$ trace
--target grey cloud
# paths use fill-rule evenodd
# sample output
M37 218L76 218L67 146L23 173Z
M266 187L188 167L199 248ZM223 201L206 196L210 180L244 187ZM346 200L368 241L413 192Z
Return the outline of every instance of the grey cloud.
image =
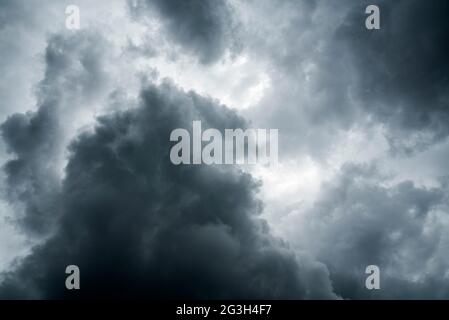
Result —
M41 16L39 10L32 11L31 6L24 5L24 1L0 1L0 53L2 58L2 62L0 66L0 94L1 98L0 107L1 116L0 121L4 121L4 117L10 113L26 110L24 104L28 102L28 94L31 89L31 81L35 75L34 73L33 56L38 50L36 49L39 36L37 31L39 27L38 21ZM14 82L14 86L10 85Z
M187 52L195 55L201 63L206 64L213 63L222 57L227 50L235 51L237 47L237 40L236 33L237 23L234 18L232 9L225 0L208 1L194 0L173 0L169 1L159 0L138 0L136 1L128 1L131 12L135 17L140 17L148 15L153 11L157 12L161 18L169 38L183 47Z
M446 219L448 210L447 185L436 188L426 188L415 186L412 182L407 181L387 187L387 179L380 174L375 165L360 165L346 164L337 177L323 186L322 192L311 210L306 213L305 225L299 228L305 232L298 244L307 246L329 269L336 292L344 298L355 299L374 298L403 299L407 298L440 299L449 297L448 280L445 276L449 261L444 253L449 241ZM381 290L367 291L364 286L366 276L365 267L374 264L381 268Z
M362 116L359 107L351 97L352 91L350 84L352 74L351 63L346 55L340 54L334 39L337 28L344 20L348 7L336 2L322 1L283 1L282 5L269 1L262 1L260 7L258 1L253 1L249 10L255 10L254 19L244 26L249 30L246 47L254 59L263 59L267 62L271 86L261 101L245 114L260 126L280 128L281 141L283 154L295 156L299 153L308 154L320 161L326 158L332 147L336 142L342 130L349 130ZM261 20L258 25L258 16Z
M270 67L271 87L260 104L248 111L247 116L263 127L280 128L283 155L293 156L308 155L325 167L330 155L335 155L334 146L341 146L340 136L346 137L353 127L366 133L374 126L383 127L392 151L406 151L405 156L441 140L447 136L447 48L447 35L446 2L400 1L341 1L337 2L317 1L309 5L300 1L283 2L279 7L268 1L262 1L262 6L255 2L250 6L267 24L260 23L262 38L255 32L246 47L252 50L251 54L267 61ZM431 188L421 187L409 181L394 185L373 166L346 165L336 179L325 185L312 210L295 207L284 218L279 231L295 245L310 252L329 268L336 293L345 298L448 298L447 266L449 262L444 252L448 244L447 214L448 210L447 185ZM365 266L376 263L382 270L382 290L373 292L364 288ZM381 31L368 31L365 27L365 9L368 4L378 4L381 9ZM409 169L418 171L427 164L412 162L417 165ZM428 179L442 176L447 170L441 170ZM381 154L386 163L391 155ZM281 205L276 205L279 211L285 210ZM401 166L401 157L395 159ZM413 176L410 171L405 176Z
M84 31L51 37L46 51L44 79L37 85L37 111L11 115L1 126L2 137L13 158L5 165L8 198L13 205L26 207L21 222L27 232L53 235L8 273L2 274L1 298L88 298L111 297L197 298L338 298L448 298L448 183L442 180L440 187L426 188L409 181L394 184L374 166L345 165L337 177L324 185L316 202L297 225L294 215L288 216L293 233L285 236L313 257L301 254L271 234L266 222L259 216L264 208L256 193L261 183L234 167L178 166L170 165L168 136L173 128L190 127L192 120L202 120L204 127L225 128L246 127L246 121L228 108L192 92L187 93L169 83L144 85L136 108L122 87L111 93L109 110L128 110L100 117L95 131L79 135L69 148L70 155L64 179L59 175L67 144L66 131L75 113L89 107L107 79L104 56L107 49L100 36ZM293 156L308 155L322 164L354 127L366 133L373 126L384 126L392 149L412 153L447 137L447 36L446 1L400 1L242 1L179 1L139 0L128 2L132 14L139 19L159 17L170 47L180 47L179 54L194 55L202 64L213 64L243 41L248 59L256 59L265 65L272 84L259 104L245 113L255 127L280 129L281 150ZM14 26L14 19L27 24L25 30L32 29L35 19L25 3L0 1L0 26ZM0 32L2 57L11 65L30 32L16 33L18 29L5 27ZM381 292L369 292L364 288L365 268L369 263L381 266ZM81 269L81 292L69 292L64 288L65 266L76 263ZM378 3L381 8L381 31L367 31L364 24L366 5ZM123 55L155 55L160 43L139 46L130 41ZM10 81L3 79L0 94L3 100L18 103ZM241 26L234 9L248 8L249 24ZM423 159L444 168L446 151ZM416 157L403 172L423 168ZM420 176L439 176L444 169L436 169ZM2 111L9 110L14 107L2 105ZM18 33L19 41L11 40Z
M81 135L70 147L71 153L60 197L62 215L57 233L45 244L35 248L16 270L6 275L0 289L0 296L8 298L79 298L122 297L185 298L335 298L324 266L295 254L288 246L270 235L267 224L258 217L263 207L255 195L260 184L249 175L233 167L191 166L175 166L170 163L168 138L172 129L180 127L190 128L192 119L200 119L204 125L221 129L245 126L245 122L232 111L192 92L186 94L167 82L158 87L150 85L142 90L140 107L99 118L95 132ZM82 271L82 290L74 293L64 288L64 270L68 264L77 264Z
M257 19L250 20L250 26L256 24L245 39L247 48L255 58L264 59L270 64L271 89L260 103L247 115L263 125L282 128L287 147L285 151L298 150L311 154L321 161L338 138L338 134L354 127L368 127L381 124L386 128L386 136L393 151L412 153L444 139L448 134L448 63L446 58L448 54L447 38L449 33L449 26L445 14L448 10L447 1L341 1L337 2L317 1L309 3L304 1L287 1L277 7L269 1L253 2L249 10L254 10L266 24L257 24ZM365 28L365 8L371 4L377 4L381 11L381 29L372 31Z
M410 1L363 1L357 4L337 33L337 41L341 41L339 47L343 52L348 52L358 72L356 87L363 105L369 113L373 114L381 121L387 124L391 132L389 137L394 147L408 151L425 146L446 137L449 133L447 124L449 119L449 63L447 57L449 53L448 37L449 33L449 23L445 13L449 11L449 3L439 0L430 2L414 0ZM365 6L372 3L379 5L381 12L381 29L368 32L364 26L365 15L360 15Z
M101 39L88 32L75 35L56 35L50 38L48 44L45 55L46 70L44 78L37 87L36 98L38 106L35 112L20 113L9 116L1 126L2 137L9 153L13 155L13 159L6 162L4 166L7 183L7 196L12 203L21 204L25 207L25 213L16 217L27 230L39 234L46 234L51 228L58 213L58 193L60 180L59 167L63 155L65 128L70 125L66 122L73 114L73 110L78 102L85 103L99 91L104 77L101 59L102 44Z

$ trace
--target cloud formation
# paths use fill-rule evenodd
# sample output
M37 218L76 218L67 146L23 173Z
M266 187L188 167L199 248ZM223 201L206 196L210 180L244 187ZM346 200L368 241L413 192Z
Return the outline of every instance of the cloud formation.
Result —
M447 75L449 71L447 35L449 31L449 23L445 14L449 9L449 4L445 1L414 1L378 1L382 16L382 28L374 32L366 32L363 21L365 17L360 15L368 2L364 1L358 4L349 12L348 17L337 32L340 50L348 52L357 71L357 93L367 111L386 124L391 131L390 138L394 146L409 151L439 141L448 136L449 95L448 97L449 81Z
M448 260L444 252L449 244L447 210L448 210L447 181L439 188L425 188L416 186L411 180L389 185L387 177L381 173L375 165L362 165L346 164L333 181L324 185L320 196L311 209L306 211L300 221L294 222L302 232L296 234L301 238L297 243L308 246L315 254L317 258L328 266L336 292L342 296L349 299L372 298L403 299L407 298L424 299L444 299L449 298L447 270ZM366 266L376 264L382 271L381 284L382 290L369 291L359 284L364 283Z
M180 45L187 52L196 56L201 63L208 64L215 62L223 56L228 51L232 51L236 50L237 40L236 36L237 28L237 23L232 13L232 9L226 0L207 1L195 0L188 1L176 0L171 1L155 0L139 0L137 1L128 1L130 10L135 17L143 19L153 16L151 11L156 11L164 26L169 39Z
M425 2L419 1L342 1L336 3L322 1L306 2L290 0L277 7L270 1L263 1L259 4L246 5L245 14L250 16L245 27L248 31L246 41L252 44L247 46L254 56L267 60L270 64L271 90L267 92L262 103L256 106L252 116L262 123L285 128L284 140L321 159L339 136L340 131L362 126L383 125L392 151L410 153L423 150L433 144L443 141L448 135L447 127L448 103L447 59L448 49L446 38L449 31L449 27L445 14L448 5L446 1ZM365 26L365 8L371 4L379 5L381 14L381 30L367 30ZM259 106L265 112L258 112ZM252 10L256 13L246 13Z
M24 227L29 231L44 234L49 232L58 213L57 206L57 196L60 180L59 168L65 148L64 141L65 127L71 127L65 123L75 112L70 108L75 108L78 103L85 103L100 90L105 75L102 69L102 46L101 38L90 33L81 33L75 36L56 35L49 39L45 57L46 67L45 76L38 86L36 94L37 98L38 110L34 112L12 114L0 127L3 140L9 153L13 154L14 158L6 163L4 167L7 181L7 190L9 198L13 200L19 200L25 207L25 214L20 218ZM97 49L93 50L93 43L97 43Z
M60 205L47 208L46 213L53 218L61 216L54 236L43 244L34 248L17 269L7 274L0 288L2 298L82 298L93 297L216 298L335 298L324 265L302 258L281 241L270 236L268 225L259 218L261 203L256 197L258 182L235 167L175 166L169 161L168 137L174 128L190 126L192 119L199 119L207 126L221 129L245 126L245 121L226 107L192 92L184 93L168 82L159 86L149 85L142 90L140 104L137 108L101 117L94 132L81 135L70 145L70 156L60 193L51 193ZM69 264L76 264L81 268L83 291L71 292L64 287L65 267ZM29 139L9 140L16 153L29 143ZM16 116L7 121L4 131L23 123L23 116ZM37 125L23 124L26 133L46 119L35 116L32 121ZM58 110L41 107L38 112L55 116ZM47 159L33 158L33 162L44 166ZM33 177L38 184L48 180L44 177ZM42 202L46 199L40 195L36 195Z
M448 298L448 175L448 82L446 1L350 1L196 0L72 1L81 8L82 30L64 31L64 3L47 0L43 6L29 1L0 1L0 49L5 62L0 69L5 76L0 80L1 114L1 140L8 153L0 151L5 180L0 183L1 200L7 200L12 223L23 237L42 240L1 275L0 298L97 298L101 297L208 298L401 298ZM193 120L201 120L204 128L277 128L280 134L280 167L176 166L169 161L170 131L176 128L190 128ZM65 290L65 267L71 263L81 267L81 291ZM381 291L369 291L364 287L366 265L377 264L381 270ZM365 6L376 3L381 9L381 30L371 31L365 29ZM216 97L248 102L240 113L222 104ZM0 223L1 239L7 238ZM33 87L32 95L23 94ZM39 52L41 60L32 58Z

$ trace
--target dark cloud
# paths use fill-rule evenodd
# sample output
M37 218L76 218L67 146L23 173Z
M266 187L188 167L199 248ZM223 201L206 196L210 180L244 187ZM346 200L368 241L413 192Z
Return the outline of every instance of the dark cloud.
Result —
M10 117L1 127L4 141L8 144L9 150L15 154L16 158L7 162L4 168L7 178L7 189L9 198L13 201L23 201L25 212L23 216L18 219L26 229L40 234L48 232L52 223L55 202L53 196L58 188L58 175L51 163L57 147L57 138L58 124L55 120L50 107L42 107L36 114L17 114Z
M344 298L354 299L373 298L403 299L407 298L436 299L448 298L447 259L444 252L449 242L447 220L448 199L446 187L428 188L419 187L408 181L388 186L387 179L380 174L376 166L346 164L342 169L338 176L323 187L322 193L304 220L305 239L313 239L310 246L320 260L328 266L336 292ZM365 268L369 265L378 265L381 271L381 290L367 291L364 286L366 277Z
M257 216L261 211L261 203L256 197L258 183L250 176L233 167L191 166L174 166L169 159L169 137L171 130L180 127L190 128L192 119L200 119L204 125L222 129L244 126L244 121L227 108L193 93L184 93L167 83L157 87L150 85L141 92L141 105L135 109L100 118L94 133L81 135L70 147L71 153L59 201L62 215L56 235L43 245L34 249L17 270L7 274L0 290L0 295L9 298L37 297L42 298L108 297L261 298L334 298L325 268L321 264L300 260L286 245L272 237L265 222ZM81 291L71 292L64 288L65 266L76 263L81 269Z
M232 9L225 0L208 1L194 0L173 0L169 1L159 0L139 0L135 1L128 1L131 12L134 16L142 18L156 10L162 20L169 38L180 45L188 52L197 56L200 62L204 64L208 64L216 61L223 56L224 53L229 50L233 51L237 48L236 43L236 22L233 16Z
M180 89L168 81L158 85L145 83L136 104L130 87L111 88L108 114L98 118L95 130L77 136L67 150L69 128L81 125L76 113L88 110L108 80L106 69L114 74L150 73L147 64L132 63L123 73L122 65L107 61L105 41L94 32L68 32L50 37L46 48L44 78L37 84L35 112L8 114L23 102L16 92L25 92L33 78L18 67L31 61L25 44L44 32L37 28L57 10L49 5L45 13L22 1L0 1L0 49L4 62L0 91L5 121L1 126L2 138L12 157L4 165L6 196L27 236L38 234L47 237L8 272L1 274L0 298L99 298L103 297L208 298L448 298L448 183L442 177L448 148L414 159L414 154L448 137L448 36L447 1L398 0L394 1L232 1L128 0L132 16L147 24L160 19L162 41L154 41L152 32L122 44L121 61L167 52L195 57L203 64L213 64L243 43L245 58L259 62L258 66L270 80L261 102L244 112L254 127L280 129L281 152L295 158L311 157L324 172L333 171L337 165L326 161L346 161L352 155L335 152L355 134L368 144L373 130L386 136L397 159L380 149L384 167L402 166L395 180L383 175L377 165L346 164L334 178L327 179L310 209L296 199L276 199L271 217L285 213L293 234L286 235L301 251L272 236L266 222L260 216L263 206L257 195L261 183L233 166L173 166L169 159L169 134L174 128L190 128L193 120L202 120L203 127L226 128L246 127L247 121L217 101ZM64 286L66 265L75 264L81 268L81 291L67 291ZM371 31L365 29L365 7L371 3L381 6L381 30ZM381 291L365 290L366 265L377 264L381 270ZM413 176L412 170L425 180L436 181L433 187L424 187L403 177ZM128 35L112 34L110 38L118 43ZM407 166L400 159L411 159Z
M255 17L248 25L257 24L247 47L254 51L250 54L267 60L270 66L271 87L261 102L247 113L259 126L280 128L282 151L293 157L310 156L325 168L335 155L351 160L352 153L340 154L333 149L342 145L353 129L369 136L373 128L383 128L392 151L407 151L396 155L400 167L402 157L408 157L447 136L448 95L447 48L448 22L445 15L449 7L445 1L426 2L422 1L315 1L310 6L300 1L283 2L279 7L266 0L261 6L250 6L265 23L258 24ZM292 243L310 252L329 268L336 292L344 298L354 299L369 298L445 298L449 297L447 271L449 262L444 253L448 245L447 204L448 186L427 188L410 181L395 184L387 177L383 177L375 166L346 165L338 176L324 185L312 209L295 204L292 209L282 205L276 206L278 216L289 222L273 222L283 225L279 229ZM368 291L365 287L365 267L376 263L381 269L381 291ZM365 28L365 8L371 4L379 5L381 12L381 30L370 31ZM408 178L429 164L416 161L404 175ZM380 160L388 169L390 157L378 145ZM374 142L368 138L360 153L368 151ZM437 181L447 170L435 173ZM332 162L329 167L334 168L339 165ZM429 180L436 178L423 173ZM284 218L282 210L288 211Z
M446 14L449 10L449 2L442 0L429 2L416 0L408 1L359 1L350 12L344 23L337 32L340 50L349 54L358 74L355 87L366 110L388 125L393 146L409 151L440 140L449 134L448 124L449 116L449 62L447 58L449 51L448 39L449 33L449 23ZM377 4L381 11L381 30L367 31L364 22L366 15L360 14L368 4Z
M1 126L1 133L8 151L15 157L4 165L7 182L7 191L9 199L13 202L19 202L25 206L25 214L18 218L27 230L41 234L45 234L53 224L58 213L57 206L60 175L58 166L63 155L64 141L64 128L70 125L64 122L68 120L78 102L86 102L100 89L104 76L101 59L102 40L88 32L75 35L56 35L50 38L45 55L46 69L44 78L38 86L36 94L38 108L37 112L30 112L11 115Z
M385 134L393 151L412 153L444 139L448 135L449 73L448 53L449 24L445 14L449 8L447 1L378 1L342 1L338 2L320 1L309 2L297 1L287 1L277 7L269 1L253 3L251 7L265 24L255 18L249 22L249 26L256 25L254 29L244 26L251 31L245 40L255 58L266 59L270 64L271 90L249 115L262 125L282 128L283 140L292 147L285 150L301 150L322 160L329 151L341 132L350 130L355 127L384 126L386 130ZM381 14L381 30L367 30L365 26L365 8L372 4L379 5Z

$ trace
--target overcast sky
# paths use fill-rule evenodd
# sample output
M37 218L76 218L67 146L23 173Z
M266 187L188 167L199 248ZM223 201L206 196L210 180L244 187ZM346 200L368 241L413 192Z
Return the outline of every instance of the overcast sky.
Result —
M180 298L372 299L449 298L449 41L448 0L374 0L370 1L288 0L26 0L0 0L0 163L0 298L147 297ZM270 166L206 165L173 165L170 161L170 132L176 128L190 128L193 120L201 120L205 128L279 128L279 164ZM66 265L76 264L81 270L81 290L69 291L64 287ZM365 267L377 264L381 273L381 290L365 289ZM380 7L380 30L365 29L365 8L372 3ZM81 29L66 30L66 5L79 6Z

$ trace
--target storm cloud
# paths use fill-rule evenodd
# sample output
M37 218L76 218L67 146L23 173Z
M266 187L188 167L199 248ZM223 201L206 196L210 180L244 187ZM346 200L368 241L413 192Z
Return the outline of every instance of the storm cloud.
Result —
M0 68L1 132L0 219L9 223L0 224L1 240L13 234L31 241L24 255L15 255L9 243L0 243L1 255L11 261L0 266L0 297L26 299L126 298L413 299L448 299L449 200L448 57L448 2L443 0L352 1L196 0L135 0L71 1L81 9L81 30L65 30L64 2L11 1L0 1L0 50L4 63ZM262 128L279 130L279 166L173 165L169 159L171 131L177 128L191 129L194 120L200 120L204 129ZM81 267L81 290L65 289L65 267L72 264ZM380 6L380 30L365 29L365 7L372 4ZM366 290L366 266L379 266L381 290Z
M140 0L136 1L128 1L129 6L131 11L135 17L144 19L152 16L150 13L155 10L158 13L167 32L168 37L189 53L197 57L201 63L206 64L215 62L219 59L228 51L233 51L237 49L237 23L232 13L232 9L225 0L209 1L204 1L198 0L188 1L176 0L172 1L154 0Z
M95 93L99 91L104 77L102 67L101 38L89 33L69 37L61 35L56 35L49 40L45 55L46 69L44 78L39 84L36 94L38 106L38 111L11 115L1 126L1 133L9 153L13 154L14 158L6 163L4 167L6 175L8 196L14 200L19 200L25 207L25 212L19 219L24 227L30 231L40 234L44 234L48 232L58 212L55 207L58 200L56 199L59 188L59 165L65 148L64 141L66 122L74 112L70 109L76 107L77 103L87 103ZM97 50L93 50L92 46L93 42L97 42Z
M342 1L335 3L324 1L287 1L278 6L267 0L244 9L255 11L245 26L250 35L246 41L252 43L248 50L254 50L253 55L269 62L272 86L263 99L249 114L265 125L285 127L283 141L315 156L319 161L338 140L341 130L347 131L354 127L382 125L387 131L386 136L393 152L412 153L444 140L447 136L448 94L447 66L449 26L445 15L448 4L444 1ZM373 4L380 7L381 30L367 30L365 26L365 7ZM265 110L262 114L256 110L260 106ZM310 129L312 124L317 130ZM309 135L309 139L301 138Z
M307 246L329 268L336 293L348 299L372 298L395 299L411 298L418 299L445 299L449 298L447 271L448 260L445 254L449 242L447 212L448 208L447 181L443 181L442 187L434 188L418 187L411 180L389 185L388 178L379 170L375 164L367 165L346 164L332 181L323 185L322 193L311 209L305 211L300 218L293 218L288 221L301 231L295 232L298 244ZM366 277L365 268L370 265L377 265L383 272L381 283L382 290L369 291L360 286Z
M449 62L447 58L449 54L448 36L449 32L449 24L446 14L449 9L448 2L439 0L430 2L412 0L414 1L379 1L378 4L382 13L382 29L374 32L366 32L363 21L365 17L359 14L369 3L364 1L355 6L337 32L341 50L349 53L354 65L358 72L356 88L361 102L368 112L375 115L379 120L387 124L391 132L390 138L394 146L409 151L439 141L448 135L449 98L448 94L449 84Z
M59 205L45 212L54 219L60 218L55 235L45 243L34 248L32 253L22 261L18 269L5 275L0 291L2 298L73 298L102 297L214 298L334 298L325 266L299 256L280 240L271 236L266 222L258 218L263 206L256 196L259 183L249 175L234 167L175 166L170 162L168 140L171 130L180 127L188 128L193 119L201 120L205 125L220 129L245 126L245 121L226 107L192 92L184 93L171 84L166 82L159 86L149 85L142 90L140 105L135 109L99 118L94 132L81 135L71 144L69 160L60 193L52 193ZM83 272L83 291L68 292L64 285L64 269L69 264L77 264ZM14 141L15 150L19 150L29 139ZM35 116L33 123L45 125L45 119ZM3 127L8 128L15 124L14 116ZM36 177L37 182L49 181L44 177Z

